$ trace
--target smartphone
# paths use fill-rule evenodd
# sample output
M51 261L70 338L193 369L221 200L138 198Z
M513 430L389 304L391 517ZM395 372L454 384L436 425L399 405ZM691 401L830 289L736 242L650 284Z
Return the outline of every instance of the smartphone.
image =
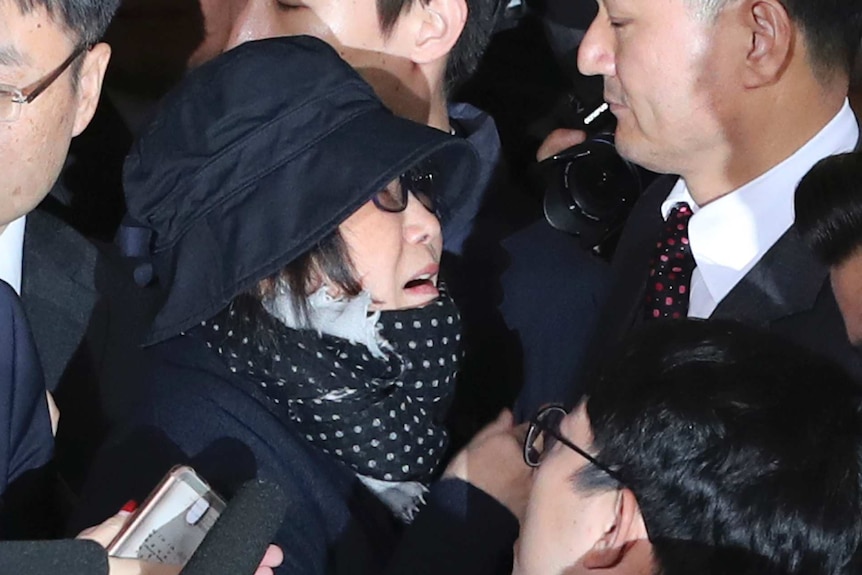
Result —
M177 466L171 469L142 505L127 522L123 529L108 547L108 554L113 557L137 559L180 566L184 566L203 540L206 534L226 507L226 502L189 466Z

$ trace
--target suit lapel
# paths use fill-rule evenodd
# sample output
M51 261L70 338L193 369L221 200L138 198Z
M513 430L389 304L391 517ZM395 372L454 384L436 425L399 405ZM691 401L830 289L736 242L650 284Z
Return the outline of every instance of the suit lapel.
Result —
M812 309L828 275L828 269L817 262L802 241L795 228L791 227L718 305L710 318L740 319L750 323L765 325L792 314Z
M667 176L659 179L647 190L638 202L637 210L632 213L629 220L633 225L621 239L613 262L616 278L613 296L609 299L614 308L608 312L613 319L612 323L619 327L618 337L641 323L646 286L649 275L649 264L653 254L655 243L664 222L661 213L661 205L677 181L677 176Z
M96 250L92 245L58 219L37 209L28 216L25 233L22 287L22 299L34 336L49 390L55 388L69 361L79 346L87 329L97 297L95 289Z

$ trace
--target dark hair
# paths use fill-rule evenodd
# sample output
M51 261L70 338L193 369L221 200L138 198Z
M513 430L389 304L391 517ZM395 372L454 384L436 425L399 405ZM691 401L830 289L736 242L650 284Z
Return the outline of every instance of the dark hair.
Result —
M781 0L791 18L802 29L814 67L824 72L827 77L837 68L849 76L862 40L862 0Z
M754 556L764 573L848 575L859 568L857 549L862 541L862 420L859 390L846 374L826 360L773 335L731 322L657 322L628 341L619 357L593 382L586 402L597 458L618 471L636 497L659 563L673 541L702 545L706 549Z
M465 0L468 10L464 28L448 57L445 76L445 89L450 92L467 79L475 72L490 41L500 6L501 0ZM415 1L427 4L429 0L376 0L379 20L383 33L388 36L401 14L412 6Z
M74 34L79 44L94 44L102 38L120 3L120 0L14 0L23 14L27 14L39 7L44 8L53 19Z
M323 277L327 279L345 295L352 296L358 295L362 290L361 284L357 278L346 245L340 233L337 229L308 251L293 261L280 271L261 282L256 295L262 298L271 297L275 292L279 283L284 282L289 289L295 313L301 318L308 318L308 296L319 288Z
M829 78L836 68L849 75L862 39L862 0L780 0L791 18L803 31L813 67L822 72L823 78ZM730 0L691 0L713 18Z
M862 248L862 153L852 152L825 158L816 164L800 182L797 188L795 197L796 227L805 243L824 264L831 266L842 263L857 250Z

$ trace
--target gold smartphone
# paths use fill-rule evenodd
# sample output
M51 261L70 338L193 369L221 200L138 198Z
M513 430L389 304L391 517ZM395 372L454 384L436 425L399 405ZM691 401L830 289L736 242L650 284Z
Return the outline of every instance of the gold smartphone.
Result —
M182 566L186 563L203 540L206 534L226 507L226 502L189 466L177 466L173 467L127 522L123 529L108 547L108 554L113 557L138 559L154 562Z

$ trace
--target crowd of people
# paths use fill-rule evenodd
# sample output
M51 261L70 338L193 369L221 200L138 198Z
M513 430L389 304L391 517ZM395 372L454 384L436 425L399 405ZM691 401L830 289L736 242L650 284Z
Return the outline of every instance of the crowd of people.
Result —
M521 12L552 14L544 29L570 60L562 66L602 80L604 102L615 120L613 143L625 161L658 175L636 201L609 256L552 227L510 166L494 117L457 97L480 91L482 55L517 3L473 0L0 0L0 543L0 573L49 573L32 558L57 552L93 559L93 573L168 575L183 568L148 558L107 557L106 548L168 470L189 464L228 502L254 479L275 485L290 505L258 563L257 573L692 574L850 575L862 571L862 154L850 93L862 40L862 0L567 0L565 7L526 2ZM591 137L579 127L546 128L536 158L554 157ZM481 101L506 98L488 87Z

